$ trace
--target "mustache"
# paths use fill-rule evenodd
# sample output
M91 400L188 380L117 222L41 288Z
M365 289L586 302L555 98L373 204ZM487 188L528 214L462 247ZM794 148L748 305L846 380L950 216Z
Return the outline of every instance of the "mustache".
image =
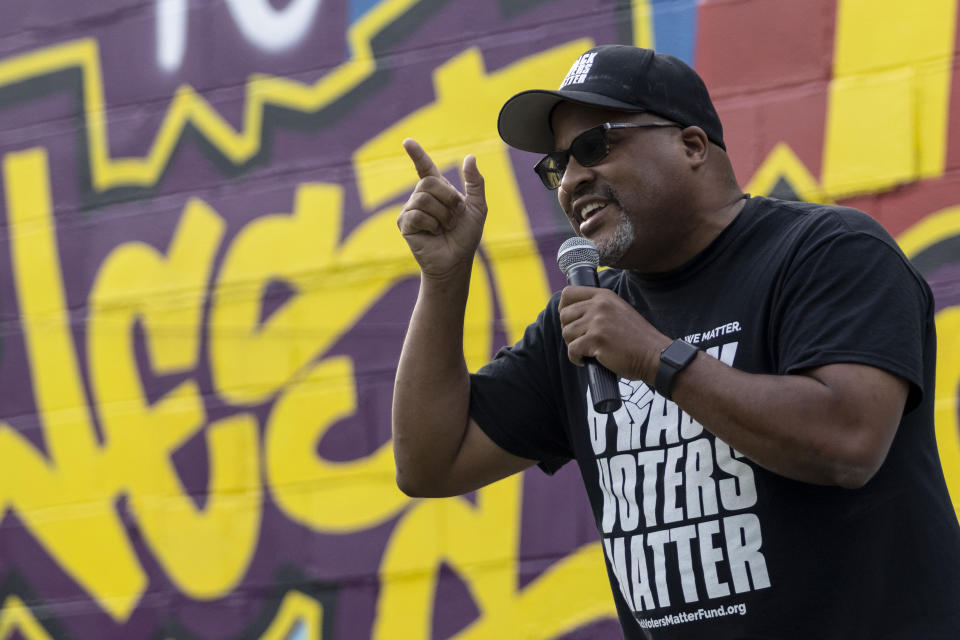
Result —
M576 187L571 195L571 201L575 201L584 196L596 196L619 204L620 200L616 191L608 185L602 185L598 186L590 183L581 183Z

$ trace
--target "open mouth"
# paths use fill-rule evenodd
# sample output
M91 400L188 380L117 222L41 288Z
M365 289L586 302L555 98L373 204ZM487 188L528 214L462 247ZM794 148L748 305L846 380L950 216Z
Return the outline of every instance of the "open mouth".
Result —
M595 213L606 206L606 203L598 202L592 202L587 205L581 210L580 215L582 221L585 222Z
M609 203L605 201L590 202L580 210L579 216L581 221L579 227L581 236L585 236L601 224L602 213L606 208Z

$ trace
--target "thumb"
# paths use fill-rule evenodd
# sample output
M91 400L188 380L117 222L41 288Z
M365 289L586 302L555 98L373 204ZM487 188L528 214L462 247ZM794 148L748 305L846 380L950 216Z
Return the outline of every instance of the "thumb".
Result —
M476 158L473 154L469 154L464 159L461 172L464 186L464 192L467 198L474 199L485 200L485 190L484 179L477 166Z

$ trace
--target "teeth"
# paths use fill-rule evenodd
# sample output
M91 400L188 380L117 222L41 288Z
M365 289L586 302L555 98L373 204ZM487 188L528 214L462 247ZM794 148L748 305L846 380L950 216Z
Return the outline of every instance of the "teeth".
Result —
M601 208L603 208L604 204L595 202L587 205L581 210L581 217L584 221L588 219L593 212Z

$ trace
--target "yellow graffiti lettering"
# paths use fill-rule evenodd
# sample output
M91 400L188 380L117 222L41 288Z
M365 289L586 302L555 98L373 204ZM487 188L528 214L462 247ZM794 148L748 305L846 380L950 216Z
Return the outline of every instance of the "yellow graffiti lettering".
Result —
M432 605L436 591L437 570L441 562L446 562L455 569L470 588L482 615L506 606L515 595L522 477L512 476L477 492L475 507L463 498L438 499L420 502L405 515L387 545L381 567L382 589L372 638L391 638L396 629L402 628L411 640L430 637Z
M210 354L214 382L219 393L236 404L259 403L271 397L305 364L349 326L348 310L358 306L356 300L343 301L350 288L342 287L337 298L327 297L331 284L341 283L330 272L341 232L342 200L340 187L331 185L305 185L298 189L293 213L289 215L265 215L251 222L241 230L229 250L218 278L212 301ZM288 283L296 293L296 297L278 309L261 324L263 295L274 280Z
M103 263L91 291L88 342L91 383L112 465L130 496L130 509L142 526L144 539L176 585L185 593L200 599L226 595L242 576L256 546L261 512L257 421L250 415L232 416L208 427L205 434L211 460L208 496L203 509L198 508L184 488L170 456L207 423L200 390L193 380L185 381L155 403L148 402L134 352L134 325L141 323L152 369L158 374L192 372L198 364L202 313L212 262L223 234L224 222L206 204L194 199L187 204L166 256L146 244L131 242L116 248Z
M394 515L409 501L396 487L391 443L387 442L370 455L350 462L331 463L314 454L314 445L335 420L353 414L356 405L352 371L335 361L304 372L310 361L340 338L381 295L398 281L420 273L396 227L397 207L387 207L361 224L340 244L342 212L341 188L332 185L308 184L298 187L293 214L262 216L242 229L228 251L214 290L210 324L211 365L219 392L237 404L261 402L279 394L264 435L266 468L271 494L290 518L319 530L343 532L376 524ZM480 260L474 262L465 355L476 367L489 357L493 308L489 283ZM263 295L270 281L285 281L295 294L262 322ZM332 386L328 389L317 383L322 379Z
M476 506L461 498L419 502L400 522L386 549L381 567L382 589L373 634L375 639L392 637L396 629L403 628L405 637L414 640L431 638L431 622L439 565L444 562L454 569L467 586L480 612L479 619L458 635L457 639L512 638L548 639L593 621L616 616L603 566L602 551L597 543L587 545L563 559L522 589L517 589L520 509L522 476L513 476L477 492Z
M830 197L887 189L898 184L943 174L945 165L950 81L955 40L957 0L932 0L908 7L898 0L842 0L838 2L833 80L830 86L822 181Z
M407 260L398 252L379 260L376 255L363 255L363 251L388 242L388 236L379 231L356 252L338 246L342 225L342 198L340 186L309 183L298 188L292 215L265 215L248 224L238 235L227 254L213 293L211 316L211 364L217 391L237 405L262 402L277 393L300 369L339 338L394 280L413 273L412 260ZM294 297L261 322L264 292L272 281L283 281L295 291Z
M258 542L262 509L258 456L259 434L256 420L248 414L240 414L211 423L206 429L207 446L210 452L210 481L204 508L199 508L168 469L149 470L141 476L150 494L131 496L131 510L141 523L145 539L176 586L185 594L197 599L220 598L232 592L243 578ZM158 449L154 455L164 453L164 449Z
M457 640L480 640L493 637L517 637L546 640L559 637L569 631L597 621L616 617L615 605L609 591L610 585L603 571L604 559L600 543L591 543L556 561L551 567L516 594L515 598L468 627L457 636Z
M339 357L321 362L301 380L288 387L273 407L265 435L266 467L270 487L275 500L290 518L319 530L342 533L375 525L405 505L408 500L396 487L392 449L389 442L367 458L347 463L327 462L316 454L316 446L326 431L336 420L353 415L356 405L353 370L349 358Z
M52 210L47 156L44 150L34 149L5 156L3 166L12 259L34 394L48 454L45 458L5 425L0 425L0 494L4 505L14 508L33 535L40 540L64 570L93 595L114 618L122 620L129 616L146 587L146 579L113 505L114 479L109 475L96 439L70 332L70 325L60 273L60 265Z

